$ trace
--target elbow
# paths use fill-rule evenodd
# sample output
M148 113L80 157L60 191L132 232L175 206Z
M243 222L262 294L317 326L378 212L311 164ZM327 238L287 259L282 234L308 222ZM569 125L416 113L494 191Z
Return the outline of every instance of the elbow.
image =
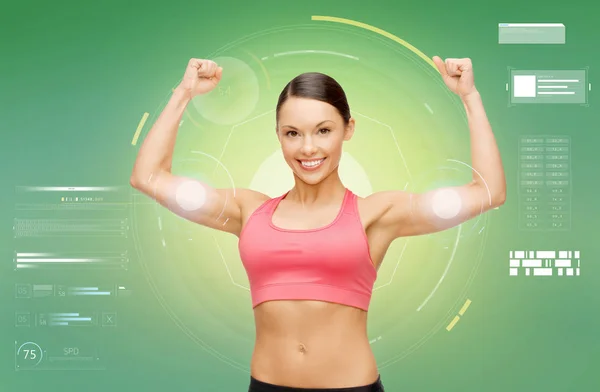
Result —
M138 177L134 175L131 175L129 181L130 186L136 189L139 187L140 182Z
M504 179L503 183L499 184L499 185L493 193L492 202L493 200L494 207L498 207L503 205L505 203L506 199L506 183Z
M506 199L506 192L504 192L497 194L493 199L493 203L494 207L498 207L503 205L505 203Z
M163 172L164 170L143 171L139 169L134 169L131 174L129 182L132 187L136 189L141 190L140 188L147 188L152 180L153 180Z

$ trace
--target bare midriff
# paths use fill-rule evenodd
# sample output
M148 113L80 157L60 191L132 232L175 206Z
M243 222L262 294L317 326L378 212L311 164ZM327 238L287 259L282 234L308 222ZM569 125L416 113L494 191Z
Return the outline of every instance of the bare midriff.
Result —
M338 388L368 385L376 381L379 373L369 342L367 331L367 312L361 309L332 303L316 301L289 301L270 301L260 304L254 309L256 328L256 341L251 363L251 375L258 380L277 385L304 388Z

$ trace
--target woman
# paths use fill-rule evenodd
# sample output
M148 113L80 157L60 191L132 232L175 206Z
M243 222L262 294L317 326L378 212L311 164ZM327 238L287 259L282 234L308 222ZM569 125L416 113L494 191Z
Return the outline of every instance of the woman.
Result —
M452 227L505 202L505 179L500 156L479 95L474 85L470 59L449 59L444 62L437 56L433 59L449 89L461 97L468 116L472 147L473 181L463 186L446 188L419 194L402 191L379 192L365 198L357 197L342 184L338 172L343 143L352 137L355 125L343 89L331 77L318 73L307 73L294 78L284 89L277 104L276 131L284 156L294 175L295 187L276 199L249 189L215 189L197 180L175 176L171 172L172 157L178 126L186 106L195 95L207 93L216 87L224 70L211 60L191 59L180 84L147 136L139 152L130 180L132 186L151 197L176 214L194 222L239 236L240 255L249 278L256 326L256 340L251 363L250 392L337 391L360 392L384 390L367 335L367 312L377 271L391 242L396 238L431 233Z

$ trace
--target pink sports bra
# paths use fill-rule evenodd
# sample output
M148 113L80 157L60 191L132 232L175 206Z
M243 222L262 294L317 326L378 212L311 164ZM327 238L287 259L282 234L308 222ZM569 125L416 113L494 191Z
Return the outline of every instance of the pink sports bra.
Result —
M239 236L239 248L241 259L249 279L253 308L264 302L274 300L315 300L336 303L355 307L368 311L373 287L377 274L371 258L366 234L359 217L357 205L357 196L347 189L341 209L332 223L320 228L304 230L283 229L275 226L272 222L272 216L280 201L286 197L289 192L279 197L271 199L262 204L250 217Z

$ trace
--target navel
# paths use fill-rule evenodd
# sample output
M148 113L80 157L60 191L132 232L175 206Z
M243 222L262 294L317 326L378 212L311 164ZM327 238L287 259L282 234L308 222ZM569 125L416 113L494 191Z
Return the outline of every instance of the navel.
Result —
M298 346L298 348L299 352L304 353L306 353L307 350L305 345L301 343Z

